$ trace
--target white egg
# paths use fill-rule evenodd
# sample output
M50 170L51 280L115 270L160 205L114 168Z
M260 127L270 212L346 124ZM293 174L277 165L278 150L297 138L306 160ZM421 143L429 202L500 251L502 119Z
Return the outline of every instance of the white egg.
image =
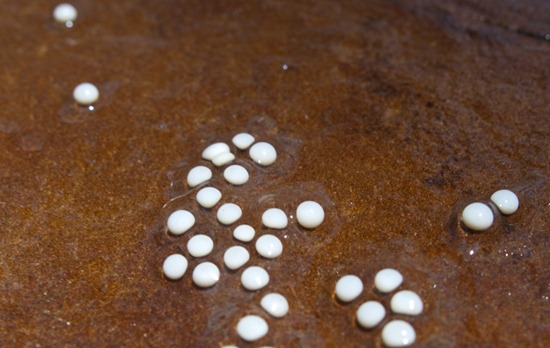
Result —
M262 215L262 222L266 227L276 229L283 229L287 227L288 223L288 219L286 215L283 210L276 208L270 208L265 211Z
M239 320L237 327L237 332L240 338L246 341L251 342L259 340L263 337L268 333L269 329L267 322L262 318L258 316L254 315L248 315Z
M237 205L233 203L225 203L218 209L217 214L217 218L219 222L225 225L229 225L235 222L242 216L242 212L241 208Z
M277 153L275 149L271 144L264 142L259 142L250 147L249 154L253 161L259 164L264 166L268 166L274 163L277 157Z
M76 20L78 15L77 9L71 4L67 3L62 3L57 5L54 9L53 14L54 19L58 22L62 23L71 22Z
M351 302L360 295L363 290L363 284L360 278L354 275L345 275L339 279L336 285L335 293L339 300L343 302Z
M393 320L386 324L383 329L381 334L384 345L388 347L402 347L409 346L413 344L416 338L416 334L414 328L408 323L402 320Z
M243 224L236 227L233 232L233 237L238 240L244 242L249 242L253 239L255 235L255 231L253 227L249 225L245 224Z
M178 235L182 234L189 230L195 223L195 219L192 213L186 210L176 210L170 215L167 221L167 227L169 231L173 234Z
M190 254L195 257L203 257L209 255L213 249L214 245L213 240L208 236L203 234L199 234L194 236L189 240L187 244L187 248Z
M462 215L462 220L467 227L473 230L478 231L482 231L488 229L492 225L494 217L491 209L485 204L476 202L470 204L463 210Z
M504 189L495 192L491 197L491 200L497 207L502 214L509 215L514 213L518 210L519 206L519 200L516 194L509 190Z
M175 280L180 279L185 273L187 269L188 265L188 261L183 255L179 254L172 254L166 258L163 264L163 271L166 277L170 279Z
M197 286L205 288L213 286L219 281L220 277L220 272L217 266L210 262L203 262L198 265L195 268L192 275L193 281Z
M390 304L391 309L394 313L410 315L419 315L423 310L423 303L421 299L415 292L408 290L403 290L396 293L392 298Z
M187 182L190 187L194 187L199 185L211 179L212 177L212 172L208 167L200 165L193 168L189 171L187 178Z
M249 174L247 170L242 166L238 165L231 165L225 169L223 175L226 180L230 183L234 185L242 185L246 183L249 179Z
M296 216L298 223L302 226L306 228L311 229L318 227L323 221L325 216L324 210L320 204L314 201L303 201L298 207L296 212Z
M276 293L269 293L264 296L261 301L261 307L269 314L274 317L278 318L282 318L287 314L289 310L289 306L288 302L284 296L280 294Z
M205 187L197 192L196 198L198 203L205 208L211 208L217 204L220 200L222 196L221 191L213 187Z
M275 236L270 234L266 234L258 238L256 242L256 249L258 253L262 256L266 258L272 259L276 258L280 256L283 250L283 246L280 240Z
M241 150L245 150L246 149L255 141L255 139L251 134L245 133L239 133L232 138L232 141L235 146Z
M241 246L233 246L228 248L224 254L223 259L224 257L224 263L226 267L232 270L236 270L244 265L249 261L250 257L248 250Z
M230 152L230 149L228 145L222 142L218 142L210 145L202 152L202 158L208 160L212 160L218 155L222 153L229 152Z
M380 292L387 293L391 292L398 288L403 282L403 277L400 272L394 269L388 268L380 271L376 274L374 282L375 282L375 286Z
M357 321L363 328L370 329L376 327L384 319L386 312L384 306L380 303L376 301L367 301L361 305L357 311L356 316Z
M247 289L253 291L261 289L266 286L269 282L269 276L266 270L258 266L249 267L242 273L241 278L242 285Z
M229 163L235 160L235 155L229 152L225 152L217 155L212 159L212 163L216 166L219 167Z
M90 83L87 82L77 85L73 91L73 97L77 103L86 106L90 105L94 103L98 100L99 96L99 91L96 86Z

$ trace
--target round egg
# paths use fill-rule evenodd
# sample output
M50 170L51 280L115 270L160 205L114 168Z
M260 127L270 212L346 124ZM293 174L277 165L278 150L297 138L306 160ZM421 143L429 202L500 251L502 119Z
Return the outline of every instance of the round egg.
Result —
M224 257L224 263L226 267L232 270L236 270L244 265L249 261L250 257L248 250L241 246L233 246L228 248L224 254L223 259Z
M356 313L356 318L358 323L363 327L367 329L370 329L375 327L382 322L386 314L384 306L380 303L376 301L367 301L361 305L358 309Z
M185 273L187 269L188 265L188 261L183 255L179 254L172 254L166 258L163 264L163 271L166 277L170 279L175 280L180 279Z
M73 97L76 102L81 105L86 106L91 105L97 101L99 97L99 91L97 87L91 83L85 82L77 85L73 91Z
M217 218L219 222L225 225L229 225L235 222L242 216L242 212L241 208L237 205L233 203L225 203L218 209L217 214Z
M249 174L247 170L243 166L237 165L231 165L225 169L223 175L227 182L237 186L245 184L249 179Z
M198 191L196 197L197 201L202 207L207 208L211 208L215 206L220 200L222 196L221 191L213 187L205 187Z
M216 265L211 262L202 262L195 267L192 277L193 281L197 286L205 288L214 286L218 282L220 278L220 273L219 269Z
M61 3L56 6L53 11L53 16L56 21L61 23L72 22L76 20L78 15L77 9L71 4L67 3Z
M256 249L258 253L262 256L266 258L272 259L276 258L281 255L283 250L283 246L279 238L275 236L270 234L266 234L258 238L256 242Z
M239 320L237 327L237 332L240 338L247 342L251 342L259 340L263 337L268 333L269 329L267 322L262 318L256 315L248 315Z
M282 318L287 314L289 310L289 306L288 302L284 296L280 294L276 293L270 293L265 295L262 299L260 303L262 308L268 313L272 316L276 318Z
M381 335L383 343L387 347L404 347L412 345L415 341L416 335L414 328L408 323L402 320L392 320L383 327Z
M251 266L244 270L241 276L241 282L244 287L249 290L254 291L259 290L266 286L269 282L269 276L266 270L258 266Z
M211 179L212 177L212 172L208 167L200 165L193 168L189 171L187 178L187 182L190 188L191 187L195 187Z
M323 207L318 203L314 201L303 201L298 207L296 213L296 217L299 224L305 228L312 229L318 227L324 220L325 215Z
M167 227L170 232L175 235L180 235L184 233L190 229L195 223L195 219L192 213L186 210L177 210L172 212L168 218L167 223Z
M274 147L270 144L266 142L259 142L250 147L249 154L253 161L259 164L264 166L268 166L274 163L277 157L277 153Z
M262 215L262 222L266 227L276 229L283 229L287 227L288 223L288 219L286 215L283 210L276 208L270 208L265 211Z
M336 284L335 293L338 299L343 302L351 302L359 296L363 290L363 284L360 278L354 275L346 275L341 277Z
M255 230L252 226L245 224L243 224L236 227L233 232L233 237L238 240L242 242L248 242L252 241L255 235Z
M470 204L463 210L462 215L462 220L465 225L472 230L477 231L482 231L488 229L492 225L494 217L491 209L485 204L476 202Z
M194 236L189 240L187 244L187 248L190 254L194 257L202 257L206 256L212 252L214 245L213 240L208 236L203 234L199 234Z

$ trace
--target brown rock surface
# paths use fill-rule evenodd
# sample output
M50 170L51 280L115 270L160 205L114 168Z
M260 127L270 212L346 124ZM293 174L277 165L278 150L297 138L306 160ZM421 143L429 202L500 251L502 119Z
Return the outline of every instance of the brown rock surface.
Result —
M416 328L418 347L541 347L550 346L550 90L550 4L546 1L306 1L302 2L110 1L74 1L80 16L70 30L52 20L53 1L0 1L0 30L0 318L0 347L120 346L172 346L217 347L220 343L251 347L237 337L234 328L241 315L257 312L269 321L270 333L257 344L282 347L380 346L381 326L371 331L360 330L354 322L354 312L363 301L376 298L388 306L390 298L373 291L374 273L385 267L397 268L405 276L404 288L416 291L424 299L425 311L420 317L390 316L407 320ZM272 261L258 259L251 244L252 261L269 269L272 283L259 293L248 293L239 286L239 273L223 269L219 284L204 291L192 286L191 273L198 260L190 259L190 268L182 281L168 282L161 274L162 259L171 252L184 249L191 232L177 239L164 234L165 202L185 189L182 180L208 144L247 130L281 149L281 160L268 170L250 166L252 177L264 177L239 188L228 188L229 197L244 205L244 220L257 224L263 206L277 205L291 212L303 197L319 198L327 207L327 222L317 231L303 233L294 225L286 234L284 255ZM522 203L518 212L508 217L497 215L492 229L475 235L463 232L457 219L465 204L487 198L501 187L516 191ZM350 272L362 277L366 289L357 300L346 306L333 301L333 288L339 277ZM284 319L270 319L259 306L261 294L276 290L288 297L292 311ZM93 113L76 107L70 96L75 85L85 81L96 83L102 95ZM218 229L215 252L207 258L220 265L224 248L237 243L213 220L200 228ZM206 222L213 215L193 207ZM182 206L194 203L185 197Z

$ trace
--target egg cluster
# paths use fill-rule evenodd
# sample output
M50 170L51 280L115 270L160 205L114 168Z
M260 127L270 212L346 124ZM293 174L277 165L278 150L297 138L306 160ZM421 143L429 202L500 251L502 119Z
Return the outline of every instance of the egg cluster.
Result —
M236 156L226 142L216 142L206 147L201 155L203 163L193 167L187 172L186 183L191 192L196 192L195 197L189 204L196 204L202 209L207 211L211 219L216 220L218 225L225 227L231 226L234 240L244 243L255 241L255 249L259 257L267 259L277 259L283 252L283 242L273 233L266 233L256 238L256 229L250 225L237 223L243 215L243 209L236 203L231 201L235 196L225 197L223 191L213 185L214 172L220 172L227 184L233 187L245 185L251 177L243 162L236 163ZM242 287L247 291L257 291L266 287L271 280L267 270L257 265L250 265L244 268L251 259L249 251L241 245L231 245L223 254L223 260L201 261L192 270L192 281L198 288L207 288L215 286L220 279L222 273L218 265L222 262L227 269L234 271L243 268L240 278ZM232 143L236 149L236 154L247 150L251 161L258 167L265 168L274 164L277 159L277 152L274 146L266 142L258 142L250 133L239 133L232 138ZM167 232L177 238L192 230L197 222L195 215L191 212L195 207L179 206L169 214L165 224ZM237 335L246 342L253 342L263 337L270 331L267 321L259 315L246 315L239 320L236 326ZM296 207L295 215L297 223L303 228L309 230L316 228L323 222L325 216L323 207L317 202L308 200L301 203ZM266 313L275 318L282 318L289 312L289 303L282 294L272 292L264 295L259 304ZM205 234L197 233L187 240L186 249L190 256L197 259L204 258L211 254L215 247L213 239ZM187 272L189 261L182 253L174 253L165 258L162 267L165 277L171 280L181 279ZM289 219L284 210L277 208L268 208L261 214L261 224L271 230L285 230L289 224Z
M414 329L411 324L403 320L391 320L384 325L381 333L383 344L388 347L404 347L413 344L416 338L416 334ZM401 290L393 294L390 303L391 313L412 316L416 316L422 313L424 305L421 299L415 292L408 290ZM379 301L369 300L360 305L356 312L356 322L362 327L366 329L372 329L380 325L386 316L386 308ZM335 287L335 296L342 303L350 303L359 297L364 289L362 280L357 275L345 275L338 280ZM403 282L403 276L395 269L388 268L382 270L377 273L374 280L374 284L377 291L383 294L390 294L399 288Z
M461 220L468 229L475 231L482 231L486 230L492 226L494 219L493 211L488 204L480 202L474 202L465 207L461 216ZM503 189L495 192L491 197L491 201L502 215L509 215L515 213L519 207L519 199L515 193L507 189Z

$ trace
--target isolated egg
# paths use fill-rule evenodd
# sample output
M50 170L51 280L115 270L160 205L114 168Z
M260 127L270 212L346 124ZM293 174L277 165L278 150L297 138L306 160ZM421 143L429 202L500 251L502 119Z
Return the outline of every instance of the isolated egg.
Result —
M298 207L296 212L296 216L298 223L302 226L306 228L311 229L318 227L323 221L325 216L324 210L320 204L314 201L303 201Z
M494 217L491 209L485 204L476 202L470 204L463 210L462 215L462 220L465 225L469 228L476 231L482 231L488 229L492 225Z
M90 83L85 82L77 85L73 91L73 97L78 104L86 106L90 105L94 103L98 100L99 96L99 91L96 86Z

